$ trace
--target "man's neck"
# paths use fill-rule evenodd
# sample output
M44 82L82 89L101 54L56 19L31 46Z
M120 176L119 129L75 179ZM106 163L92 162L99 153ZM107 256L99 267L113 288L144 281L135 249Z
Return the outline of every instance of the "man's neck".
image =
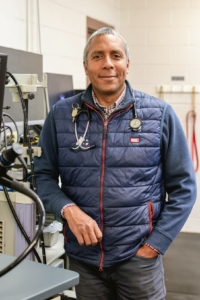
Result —
M124 91L125 85L124 85L123 89L122 89L117 93L113 95L113 94L106 93L104 94L97 93L99 92L94 89L93 90L95 94L96 98L97 97L99 104L103 105L101 106L109 107L113 104L115 103L122 93Z

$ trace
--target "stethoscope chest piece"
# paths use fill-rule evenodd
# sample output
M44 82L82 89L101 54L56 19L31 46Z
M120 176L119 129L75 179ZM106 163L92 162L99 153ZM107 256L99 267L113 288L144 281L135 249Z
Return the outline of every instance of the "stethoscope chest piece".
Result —
M133 118L130 122L130 127L131 127L133 131L139 131L141 128L142 123L141 119L137 118Z

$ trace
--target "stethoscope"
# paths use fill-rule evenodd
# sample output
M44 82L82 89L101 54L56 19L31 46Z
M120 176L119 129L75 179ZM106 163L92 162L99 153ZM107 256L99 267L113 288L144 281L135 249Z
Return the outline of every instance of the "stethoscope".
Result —
M76 147L70 147L71 150L77 150L80 148L83 150L88 150L93 148L95 147L94 143L93 145L89 145L89 143L87 139L85 139L86 135L88 131L89 125L91 118L91 114L89 108L83 109L83 103L82 101L80 107L78 103L73 103L72 106L72 122L74 122L75 130L76 143ZM142 123L141 119L137 117L137 114L135 105L135 101L133 101L133 109L132 107L133 112L133 116L135 116L131 120L129 124L133 131L136 132L140 130L141 128ZM87 117L87 122L85 130L83 136L78 137L77 125L78 117L79 117L81 113L86 113L88 118ZM85 146L82 144L85 143Z
M81 102L81 106L80 107L78 103L73 103L72 106L72 122L74 122L75 128L76 145L78 146L74 147L70 147L71 150L77 150L80 148L83 150L88 150L93 148L95 147L94 143L93 145L89 145L89 143L87 139L85 139L89 126L89 125L91 118L91 114L89 108L83 109L83 102ZM78 137L77 126L78 116L82 113L86 113L87 115L87 122L85 130L83 136ZM85 146L83 146L83 143L85 143Z

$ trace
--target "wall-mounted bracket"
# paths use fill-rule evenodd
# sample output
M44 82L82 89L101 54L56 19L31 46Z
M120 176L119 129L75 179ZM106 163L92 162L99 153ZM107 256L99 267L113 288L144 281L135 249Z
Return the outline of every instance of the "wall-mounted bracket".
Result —
M35 93L37 92L37 88L42 88L46 89L47 87L47 75L45 74L43 74L43 78L42 82L39 82L38 79L38 75L36 74L13 74L13 75L16 79L21 89L23 96L24 99L29 99L29 94ZM20 102L18 91L14 82L11 77L10 79L10 83L5 86L5 87L9 88L9 89L12 94L13 103L14 102Z
M159 93L195 93L200 93L200 85L159 85L156 87L156 91Z

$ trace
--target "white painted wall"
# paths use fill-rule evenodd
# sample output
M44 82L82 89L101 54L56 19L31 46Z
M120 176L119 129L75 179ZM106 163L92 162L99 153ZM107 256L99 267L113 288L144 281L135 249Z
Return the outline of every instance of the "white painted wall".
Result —
M156 85L169 84L183 84L200 85L200 0L123 0L121 3L121 25L120 29L127 41L130 47L131 63L130 72L128 78L135 89L141 90L158 97L156 90ZM164 101L170 103L176 112L181 122L184 129L186 129L186 114L191 108L192 98L192 94L164 94ZM198 188L198 197L194 208L188 220L182 231L200 232L200 196ZM200 94L197 94L196 99L197 122L196 126L197 140L200 156ZM185 82L177 82L171 81L171 76L185 76ZM197 174L197 182L199 188L200 185L200 169Z
M86 16L93 18L112 25L123 34L129 44L131 57L131 68L128 78L135 89L138 89L157 96L156 88L157 84L172 84L171 76L185 76L184 84L200 84L200 0L81 0L39 0L40 6L41 40L41 47L44 60L44 71L65 74L73 74L74 87L78 89L85 88L85 76L82 66L82 53L86 39ZM27 44L26 0L0 0L0 45L13 48L35 52L39 52L37 24L37 0L28 0L29 7L28 40ZM166 94L163 99L170 103L178 115L185 130L185 120L187 111L191 109L191 95L187 94ZM198 199L189 219L183 229L185 231L200 232L200 196L198 191ZM198 148L200 153L200 94L196 96L197 108L197 127L196 125ZM197 174L197 182L200 187L200 170Z
M78 89L86 88L86 81L82 63L82 54L86 41L86 16L93 18L112 25L119 30L120 22L120 0L89 0L39 0L41 36L41 48L43 56L44 67L43 68L45 72L49 72L73 75L74 87ZM37 20L37 0L28 0L28 49L27 46L27 38L26 34L27 30L26 11L26 0L0 0L0 45L3 46L39 53L39 40Z

